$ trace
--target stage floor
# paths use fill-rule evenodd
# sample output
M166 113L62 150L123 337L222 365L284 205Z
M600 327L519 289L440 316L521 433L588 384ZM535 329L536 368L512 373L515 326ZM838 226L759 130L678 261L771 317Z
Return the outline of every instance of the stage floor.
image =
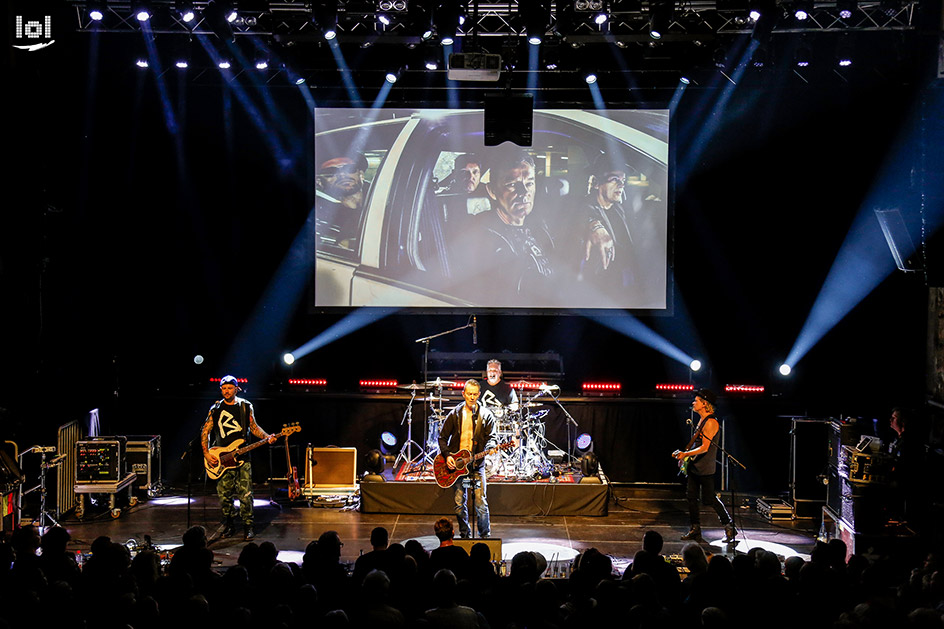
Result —
M502 554L508 560L521 549L541 551L550 561L566 562L582 550L593 547L610 556L621 571L640 547L643 534L651 528L660 532L665 540L664 554L678 554L684 543L678 538L688 530L687 506L680 486L610 486L606 517L522 515L492 515L492 536L502 538ZM387 527L392 543L417 538L430 549L437 544L432 530L436 515L401 513L360 513L352 496L347 501L318 497L314 507L304 502L283 505L269 499L265 485L256 489L256 542L272 541L280 551L283 560L300 562L306 545L327 530L336 530L344 543L341 560L352 563L362 551L370 551L369 534L375 526ZM97 537L104 535L119 543L134 540L142 544L146 534L158 545L176 547L188 526L186 490L168 489L160 496L123 510L119 518L113 519L105 507L88 506L84 521L68 514L60 523L72 533L72 549L86 552ZM731 513L740 532L736 552L746 552L750 547L761 546L785 556L809 554L820 526L819 520L767 521L756 512L753 497L737 496L739 507ZM204 525L210 534L218 530L219 510L215 495L199 495L191 499L189 523ZM705 511L702 517L706 549L716 553L732 551L719 543L724 534L713 512ZM219 567L235 565L244 543L241 538L220 540L212 545ZM26 510L24 521L32 514Z

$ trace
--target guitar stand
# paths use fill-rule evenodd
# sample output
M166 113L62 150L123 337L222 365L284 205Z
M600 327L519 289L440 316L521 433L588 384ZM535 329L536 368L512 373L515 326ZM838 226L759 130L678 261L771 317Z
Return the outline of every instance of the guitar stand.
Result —
M393 469L396 470L402 458L407 472L412 471L416 459L425 457L425 451L418 443L413 440L412 435L412 405L415 400L415 388L411 392L411 398L409 402L400 425L401 427L405 421L408 427L407 439L404 443L393 464ZM412 449L414 444L421 453L414 457L412 454Z

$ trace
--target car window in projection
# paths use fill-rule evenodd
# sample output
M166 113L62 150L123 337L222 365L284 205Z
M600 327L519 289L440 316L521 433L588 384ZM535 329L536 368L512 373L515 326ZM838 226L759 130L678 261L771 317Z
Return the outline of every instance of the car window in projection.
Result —
M532 147L522 148L509 143L485 147L482 110L315 109L316 259L313 308L377 306L407 308L457 307L538 310L547 309L665 309L667 304L669 115L667 110L534 110Z

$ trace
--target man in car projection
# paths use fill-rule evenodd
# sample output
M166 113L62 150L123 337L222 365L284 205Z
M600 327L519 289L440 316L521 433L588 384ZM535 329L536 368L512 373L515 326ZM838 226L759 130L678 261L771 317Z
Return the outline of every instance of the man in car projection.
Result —
M578 277L610 292L615 291L622 295L638 283L635 245L631 219L623 205L628 176L626 168L617 157L603 154L590 167L589 193L585 199L586 204L581 219L587 223L590 231L603 245L594 252L585 242L581 242L583 257Z
M477 294L484 305L503 307L532 305L540 295L546 301L554 271L549 257L554 249L554 241L545 223L539 220L526 221L533 210L536 190L535 163L530 155L513 145L506 144L490 150L485 156L485 164L490 172L486 188L492 209L477 215L470 233L472 247L475 253L472 263L484 272Z
M462 193L472 195L477 193L481 179L482 172L480 159L475 153L467 153L456 156L448 192L452 194L460 194Z
M318 244L328 244L352 250L355 244L368 183L364 178L369 165L364 155L357 153L350 155L333 156L321 162L316 173L316 216Z

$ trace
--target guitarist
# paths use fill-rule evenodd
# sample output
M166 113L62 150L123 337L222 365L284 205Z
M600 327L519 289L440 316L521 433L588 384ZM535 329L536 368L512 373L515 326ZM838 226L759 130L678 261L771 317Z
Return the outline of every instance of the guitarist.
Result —
M255 422L252 403L236 395L241 390L234 375L227 375L220 380L222 399L211 407L201 433L201 442L204 456L212 467L218 465L218 457L209 451L211 434L216 446L226 447L238 440L248 441L250 431L254 436L272 443L279 435L270 435ZM225 470L217 481L217 491L224 520L224 536L232 536L236 533L234 498L240 499L239 514L242 521L245 540L252 540L255 536L253 528L253 492L250 460L245 456L242 465Z
M440 451L449 470L456 470L456 462L453 456L464 449L474 455L496 446L497 438L495 419L490 410L478 402L481 386L476 380L471 379L465 382L463 393L464 401L449 411L444 421L439 438ZM480 537L487 539L490 535L490 523L486 487L485 461L484 457L471 465L475 480L474 503ZM469 538L471 533L468 520L467 491L459 480L454 486L455 496L455 508L461 538Z
M720 499L715 492L714 478L718 446L716 442L719 431L719 423L715 413L716 395L708 389L698 389L691 408L698 414L700 418L692 444L687 450L675 451L672 455L680 461L690 458L687 469L687 486L686 497L688 502L691 528L681 539L698 541L702 540L700 523L699 500L699 489L701 492L701 501L704 505L713 507L725 531L724 543L731 543L735 540L736 530L730 517Z

